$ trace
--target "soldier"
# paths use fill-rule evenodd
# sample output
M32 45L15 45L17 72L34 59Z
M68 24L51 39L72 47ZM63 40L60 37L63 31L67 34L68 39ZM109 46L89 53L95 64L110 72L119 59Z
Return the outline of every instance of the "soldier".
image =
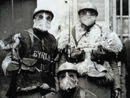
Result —
M45 6L41 6L43 7L38 7L34 10L33 17L34 25L33 23L33 28L28 30L24 30L24 31L18 34L15 34L12 39L13 40L12 43L7 45L9 47L7 47L3 45L3 48L6 49L11 49L12 51L6 57L3 62L2 67L4 69L4 73L7 74L7 73L12 74L12 79L9 90L8 91L6 95L7 96L10 98L41 98L42 96L43 95L52 91L55 91L55 83L54 74L55 67L54 60L57 54L57 44L56 40L53 35L48 32L48 31L51 27L51 22L54 16L54 14L51 9Z
M123 48L119 55L119 59L121 62L121 98L130 98L130 40L126 40L123 44Z
M78 86L78 73L75 65L71 63L67 62L63 63L58 69L57 76L58 76L59 86L59 91L56 93L51 93L44 96L43 98L97 98L96 95L91 92L87 90L85 90L82 88Z
M107 27L96 24L96 20L98 15L98 12L96 6L90 2L85 2L80 4L79 3L78 12L79 20L75 27L73 28L71 33L67 33L60 37L58 41L58 48L62 50L62 54L60 62L61 63L68 61L76 65L77 67L78 73L80 74L79 79L79 86L81 86L81 87L89 90L95 94L100 98L111 98L111 88L115 93L114 97L118 97L120 88L120 80L118 67L116 58L118 54L122 49L122 44L118 36Z

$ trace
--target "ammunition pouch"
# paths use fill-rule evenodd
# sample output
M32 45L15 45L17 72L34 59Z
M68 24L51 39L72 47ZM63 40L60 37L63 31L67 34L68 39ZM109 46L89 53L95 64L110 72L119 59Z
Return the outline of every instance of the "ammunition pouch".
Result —
M19 67L19 62L14 61L10 61L6 70L8 71L6 72L18 71L20 66Z
M91 60L97 62L98 64L102 64L105 62L103 61L108 61L109 62L111 60L115 60L116 61L117 60L116 55L116 53L107 51L93 50L92 49L91 56Z
M76 49L72 50L72 52L70 53L70 57L67 57L67 59L69 62L76 63L81 62L85 60L85 51L83 50L77 49Z
M24 70L32 72L34 72L36 69L38 72L42 71L48 74L53 75L55 74L55 63L53 62L48 63L50 64L46 63L48 64L42 64L44 63L39 64L37 63L37 59L25 58L23 58L22 61L21 65L21 69Z
M106 61L106 53L104 51L96 50L92 50L91 55L91 60L97 62L99 64L103 64L104 62L105 59Z
M32 72L35 71L36 67L37 60L35 59L27 58L23 58L22 60L21 69L23 70L27 70Z
M104 64L102 65L94 63L94 67L91 67L89 70L88 74L88 78L94 82L95 82L99 85L108 85L113 83L114 81L114 74L110 65L107 61L104 61Z

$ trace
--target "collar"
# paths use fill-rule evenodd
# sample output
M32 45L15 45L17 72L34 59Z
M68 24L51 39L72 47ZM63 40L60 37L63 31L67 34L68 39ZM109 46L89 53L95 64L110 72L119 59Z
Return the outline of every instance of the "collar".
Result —
M47 31L42 31L37 29L33 29L34 33L40 40L45 37L48 36L49 32Z
M70 92L66 92L62 90L59 91L60 96L63 96L60 98L64 97L62 98L72 98L77 95L78 91L78 89L80 88L76 87L70 90L68 91Z
M81 22L81 26L85 31L89 32L91 28L95 25L95 23L91 24L93 25L87 26L82 23Z

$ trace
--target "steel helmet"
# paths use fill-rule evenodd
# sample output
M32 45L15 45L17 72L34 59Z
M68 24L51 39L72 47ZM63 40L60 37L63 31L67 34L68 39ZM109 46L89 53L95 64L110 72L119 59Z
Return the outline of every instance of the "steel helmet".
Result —
M54 14L51 8L52 7L47 6L43 6L42 7L38 7L34 10L33 17L34 20L35 15L40 12L47 12L51 14L52 16L52 20L54 16Z
M96 13L97 16L98 14L98 12L96 6L90 2L84 2L86 3L79 4L78 9L78 14L79 14L81 10L88 9L94 10Z
M60 66L58 69L57 74L58 74L63 71L76 71L74 72L78 73L77 70L76 66L74 64L67 62L66 62L61 65Z

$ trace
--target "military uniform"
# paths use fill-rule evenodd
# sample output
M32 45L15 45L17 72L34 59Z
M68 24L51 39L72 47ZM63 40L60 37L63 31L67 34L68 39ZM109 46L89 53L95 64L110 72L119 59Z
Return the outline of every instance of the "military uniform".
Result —
M57 93L51 93L44 96L42 97L45 98L98 98L96 95L91 92L87 90L85 90L79 87L75 87L77 88L73 88L76 90L72 93L70 91L69 95L66 95L62 94L62 91L58 91Z
M118 67L116 57L121 50L122 50L122 44L120 40L116 34L109 29L109 27L101 26L95 23L96 22L96 18L98 14L96 7L92 3L88 2L81 4L78 11L78 12L80 19L72 30L72 31L69 35L69 33L64 34L59 38L58 42L58 48L62 50L63 50L60 62L61 63L68 61L74 64L77 68L79 75L80 73L79 82L79 86L88 90L89 90L95 94L100 98L111 98L111 89L115 90L116 89L120 90L120 79ZM79 51L85 51L85 56L81 56L79 59L77 55L81 55L82 54L78 54L76 49L79 49ZM70 57L71 58L75 58L75 62L71 61ZM76 50L74 54L73 52L73 48ZM67 50L68 49L70 51L64 51L65 49ZM67 46L69 43L69 49L68 46Z
M118 60L119 59L120 60L122 65L121 66L121 98L129 98L130 96L130 60L129 62L130 56L130 40L128 40L123 43L124 46L122 51L120 52Z
M21 60L26 59L24 60L28 60L32 59L33 61L36 60L37 62L35 63L30 67L23 68L21 67L22 65L19 66L19 70L15 73L15 77L13 80L9 90L7 93L7 96L17 95L17 94L21 96L24 94L33 94L36 92L40 91L40 95L43 94L43 95L49 92L53 89L54 91L55 87L55 82L54 75L55 65L51 63L53 62L55 57L56 57L57 51L57 43L54 37L54 36L47 32L43 35L37 31L33 30L34 29L30 29L21 33L21 39L19 47L19 56ZM49 85L50 89L45 90L40 87L43 83L45 83ZM13 95L12 90L16 90L16 94L15 92ZM33 39L31 38L30 33L33 34ZM12 88L12 83L14 87ZM19 98L23 98L25 97L21 97ZM31 97L26 97L29 98ZM23 63L22 61L21 63ZM35 95L34 96L35 98Z

